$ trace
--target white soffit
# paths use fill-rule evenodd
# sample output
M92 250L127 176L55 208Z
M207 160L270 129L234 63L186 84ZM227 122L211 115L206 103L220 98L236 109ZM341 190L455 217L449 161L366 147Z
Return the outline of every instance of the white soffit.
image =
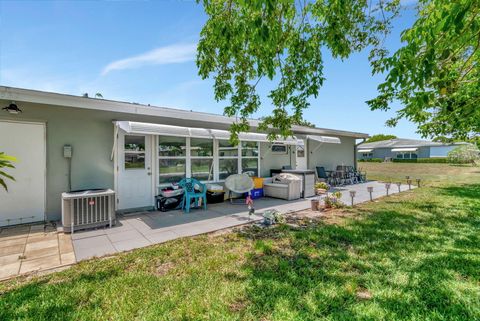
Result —
M311 135L307 135L307 139L310 139L318 142L325 143L337 144L341 144L341 142L340 138L336 137L325 136Z
M137 134L173 136L184 137L207 138L213 138L225 140L230 139L230 131L212 129L196 128L192 128L159 124L124 121L117 121L116 123L119 128L130 134ZM239 133L239 140L244 141L269 142L267 135L260 133ZM297 140L294 138L288 138L286 139L279 139L275 141L276 143L293 144L293 145L297 144Z
M361 153L369 153L373 151L373 149L359 149L358 152Z
M394 148L390 151L395 152L413 152L418 150L418 148Z

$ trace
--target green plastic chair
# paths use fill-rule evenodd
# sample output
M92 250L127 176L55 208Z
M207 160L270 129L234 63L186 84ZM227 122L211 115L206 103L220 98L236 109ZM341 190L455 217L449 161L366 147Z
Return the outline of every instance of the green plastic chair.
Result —
M202 198L204 211L207 209L206 190L206 185L197 180L193 178L184 178L177 184L184 189L184 194L182 202L182 211L189 213L190 211L192 198L195 206L198 207L199 199ZM197 185L200 191L196 191L195 188Z

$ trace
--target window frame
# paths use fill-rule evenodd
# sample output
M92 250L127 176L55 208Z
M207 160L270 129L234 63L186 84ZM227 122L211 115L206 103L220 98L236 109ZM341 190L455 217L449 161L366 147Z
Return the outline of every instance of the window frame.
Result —
M198 159L212 159L213 163L213 173L212 180L207 181L205 180L200 181L204 183L220 182L224 182L226 179L220 179L219 166L220 159L237 159L237 174L242 172L242 159L256 159L258 164L257 169L258 174L260 177L261 169L261 158L260 154L261 150L261 142L255 141L257 145L256 149L254 148L249 148L257 151L257 156L242 156L242 141L235 147L237 150L237 156L220 156L220 143L221 139L214 138L212 139L213 149L213 156L191 156L191 140L196 137L171 136L174 137L178 137L185 138L186 151L185 156L159 156L159 149L160 137L165 135L155 135L154 154L156 157L156 184L157 188L167 187L172 183L160 183L159 175L160 175L159 161L162 159L181 159L185 160L185 177L190 178L192 177L192 161Z
M123 158L123 170L126 171L145 170L146 168L146 160L145 158L147 154L146 153L146 136L144 135L130 134L125 134L123 138L123 152L122 156ZM142 137L143 139L143 150L130 150L125 148L126 142L125 142L127 137ZM143 162L143 167L127 167L126 154L137 155L141 155L142 153L144 157Z
M197 160L210 159L212 160L213 170L212 180L199 180L204 183L208 183L215 182L215 164L214 166L215 160L215 139L213 138L192 137L188 139L187 151L188 149L187 155L189 158L189 162L187 172L189 172L189 176L185 176L189 178L193 178L192 174L192 160ZM192 146L191 143L192 139L200 139L211 140L212 142L212 155L210 156L192 156L191 154L191 150Z
M163 187L168 186L172 183L160 183L160 160L170 160L181 159L185 161L185 177L188 177L189 163L188 165L189 143L189 138L187 137L178 136L174 136L154 135L156 136L155 143L155 150L154 150L156 157L156 167L157 165L156 171L157 177L156 181L158 187ZM160 156L159 153L160 152L159 147L160 141L160 137L168 137L183 138L185 139L185 143L186 151L185 156Z

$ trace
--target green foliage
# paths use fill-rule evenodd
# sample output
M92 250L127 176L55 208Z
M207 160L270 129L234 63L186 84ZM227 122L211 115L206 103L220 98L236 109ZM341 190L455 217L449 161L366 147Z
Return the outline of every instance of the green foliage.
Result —
M394 158L393 157L392 162L399 163L417 163L418 161L418 159L402 159Z
M260 108L261 100L256 88L262 79L270 81L275 84L268 96L273 107L271 114L263 119L259 129L269 133L269 138L273 139L277 133L283 136L291 136L291 126L302 122L303 112L309 105L309 98L317 96L325 79L323 74L324 52L342 60L352 54L368 47L373 48L371 57L376 57L383 52L380 48L383 39L388 32L391 20L398 12L398 0L368 1L349 0L339 1L306 1L302 2L265 0L253 1L233 0L229 1L217 0L196 0L202 3L208 18L201 32L198 46L197 63L199 74L203 79L214 77L214 94L217 101L229 99L230 103L224 110L225 115L239 119L231 127L233 141L238 140L238 133L249 129L248 118Z
M369 158L365 159L359 159L358 162L369 162L382 163L383 161L383 159L379 158Z
M480 160L480 152L479 148L475 145L467 144L469 145L461 145L457 147L448 153L448 159L450 163L461 164L474 164Z
M328 191L329 187L330 186L326 183L324 182L319 182L315 184L315 188L318 189L323 189Z
M372 136L364 142L368 143L380 141L389 140L397 138L398 137L394 135L384 134L377 134Z
M384 82L378 86L379 95L368 102L372 110L389 110L393 102L399 102L404 106L396 112L396 116L388 121L388 125L395 126L401 118L405 118L417 124L420 133L424 136L447 136L462 140L478 135L480 131L480 89L478 85L480 77L480 0L420 0L418 6L419 10L417 20L412 27L402 32L401 39L404 45L391 56L386 56L372 61L374 73L388 73Z
M299 119L301 120L297 120L294 124L295 125L307 127L315 128L315 124L312 123L303 119Z
M14 177L6 173L3 169L6 168L15 168L15 166L11 163L16 161L16 158L11 156L6 155L4 152L0 152L0 184L7 192L8 188L5 179L15 180Z
M338 191L331 193L326 195L326 196L324 199L324 203L326 208L341 208L345 206L345 204L341 201L342 193L339 191Z
M373 174L373 167L379 168L377 179L395 173L397 181L404 180L406 175L422 178L422 188L359 205L351 209L310 217L288 217L295 226L280 225L273 228L246 227L238 233L222 233L183 238L115 255L106 259L95 258L81 262L65 270L49 274L37 274L0 282L0 320L99 320L381 320L395 321L416 320L480 320L479 290L478 215L480 211L480 178L477 168L438 165L366 164ZM433 177L423 176L426 171Z
M407 159L401 159L395 158L391 160L396 163L449 163L449 160L446 158L427 158Z
M435 158L419 158L417 159L417 163L448 163L448 158L446 157L437 157Z

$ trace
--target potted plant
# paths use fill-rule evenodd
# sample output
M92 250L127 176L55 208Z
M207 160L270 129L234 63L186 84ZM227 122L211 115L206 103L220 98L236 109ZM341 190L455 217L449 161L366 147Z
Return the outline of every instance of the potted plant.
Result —
M319 182L315 184L315 188L317 196L318 195L326 194L329 189L329 185L327 183L323 182Z

